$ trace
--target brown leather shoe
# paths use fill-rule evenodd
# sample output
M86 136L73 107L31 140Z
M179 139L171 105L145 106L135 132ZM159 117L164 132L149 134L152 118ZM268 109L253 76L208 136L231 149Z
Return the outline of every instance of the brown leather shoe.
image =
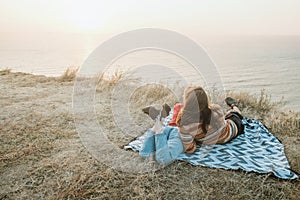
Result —
M155 120L158 115L160 114L160 110L158 110L153 106L149 106L142 109L142 110L145 114L149 115L151 119Z
M232 109L234 106L238 107L237 103L236 102L233 98L229 97L228 96L225 100L225 101L229 107L230 106Z
M168 116L171 109L169 105L165 103L162 107L162 110L159 110L157 109L153 106L149 106L142 109L142 111L146 114L148 114L151 118L151 119L155 120L158 115L160 114L161 115L160 118L161 121L161 118L164 118Z
M169 105L165 103L163 106L162 113L161 112L161 117L164 118L168 116L170 111L171 111L171 109Z

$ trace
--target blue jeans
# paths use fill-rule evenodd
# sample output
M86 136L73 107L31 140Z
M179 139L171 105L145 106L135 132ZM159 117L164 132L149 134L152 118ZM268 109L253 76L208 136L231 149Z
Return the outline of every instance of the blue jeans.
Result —
M179 136L178 128L176 127L166 126L163 130L163 132L158 134L154 134L154 132L150 129L144 134L146 134L146 138L144 143L140 152L140 155L144 157L148 157L153 154L155 154L155 157L156 161L165 164L169 163L176 159L184 150L181 140Z

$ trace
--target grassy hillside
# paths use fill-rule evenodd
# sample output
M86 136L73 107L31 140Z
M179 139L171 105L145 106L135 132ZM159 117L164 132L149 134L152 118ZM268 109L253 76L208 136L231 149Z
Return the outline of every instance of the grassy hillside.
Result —
M288 181L278 179L269 174L262 175L255 173L247 173L243 171L236 171L193 166L184 162L175 162L158 171L141 174L134 174L117 171L94 159L83 146L77 133L73 115L72 102L73 85L76 72L69 71L59 78L54 78L21 73L14 73L9 70L0 71L0 94L1 98L0 127L1 136L0 145L0 199L162 199L299 199L300 193L300 180ZM298 112L280 110L282 102L273 102L263 90L260 96L255 96L247 93L231 92L230 95L237 99L245 116L262 120L269 128L271 132L281 140L285 147L285 151L291 166L294 170L300 172L300 121ZM95 96L97 101L95 107L99 123L109 135L109 139L117 146L121 146L133 139L123 135L115 125L111 108L112 93L115 86L123 76L116 74L109 79L101 78ZM171 104L175 103L174 96L169 90L158 86L140 87L131 97L131 103L129 109L134 121L142 127L140 134L152 125L152 121L142 113L141 108L146 105L167 102ZM124 83L124 92L129 92L135 80L129 80L130 84Z

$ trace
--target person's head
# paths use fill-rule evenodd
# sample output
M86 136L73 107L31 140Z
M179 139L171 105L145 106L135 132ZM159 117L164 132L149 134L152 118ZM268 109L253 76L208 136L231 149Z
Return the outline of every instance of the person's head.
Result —
M180 126L189 125L187 124L194 123L200 123L202 124L201 129L202 127L203 132L207 133L207 126L210 122L211 115L211 111L209 108L209 102L208 97L205 91L202 87L198 87L194 86L193 87L189 87L185 89L184 94L184 106L182 111L182 115L180 121Z

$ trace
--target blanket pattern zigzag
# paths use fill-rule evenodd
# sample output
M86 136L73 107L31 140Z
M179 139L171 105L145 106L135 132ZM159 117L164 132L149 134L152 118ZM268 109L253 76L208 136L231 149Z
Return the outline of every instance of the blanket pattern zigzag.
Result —
M237 137L229 143L220 145L202 146L198 145L194 154L186 154L184 153L180 154L177 160L186 161L193 165L197 165L216 168L231 169L235 170L240 169L249 172L268 173L272 172L276 177L284 179L294 179L298 178L298 175L292 171L285 155L283 146L279 140L269 132L267 128L259 121L254 119L242 119L245 126L245 132ZM125 146L126 149L130 149L138 151L141 149L144 139L143 134L141 137ZM170 119L168 116L163 123L166 125Z

